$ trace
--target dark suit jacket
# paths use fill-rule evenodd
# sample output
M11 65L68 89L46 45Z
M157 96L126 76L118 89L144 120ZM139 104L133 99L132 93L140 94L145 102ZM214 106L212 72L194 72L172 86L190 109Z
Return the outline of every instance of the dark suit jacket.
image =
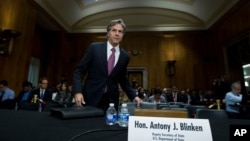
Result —
M52 99L52 91L49 89L45 89L43 100L44 101L51 101ZM40 88L37 88L32 90L30 95L29 97L29 101L30 103L35 94L37 94L39 99L40 99Z
M174 102L174 98L172 93L169 93L167 96L167 102ZM183 102L183 99L181 98L183 98L181 94L177 93L177 98L176 102Z
M107 42L102 43L92 43L83 57L81 61L74 71L73 78L73 95L79 92L83 93L86 104L93 106L97 106L104 92L105 86L109 87L107 92L110 98L110 102L114 102L117 106L119 101L118 83L119 83L128 96L131 101L136 97L136 94L129 84L126 76L127 72L127 66L130 60L129 56L124 49L120 48L120 55L117 63L110 75L108 75L107 64ZM83 76L88 72L88 74L85 83L82 85Z

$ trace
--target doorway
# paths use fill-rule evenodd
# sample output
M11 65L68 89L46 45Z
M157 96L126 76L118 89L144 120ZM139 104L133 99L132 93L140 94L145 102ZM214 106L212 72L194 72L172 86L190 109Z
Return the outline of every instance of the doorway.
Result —
M139 85L140 86L141 86L146 89L148 88L148 79L147 77L148 73L147 68L143 67L128 67L127 70L127 74L129 83L132 85L132 83L136 81Z

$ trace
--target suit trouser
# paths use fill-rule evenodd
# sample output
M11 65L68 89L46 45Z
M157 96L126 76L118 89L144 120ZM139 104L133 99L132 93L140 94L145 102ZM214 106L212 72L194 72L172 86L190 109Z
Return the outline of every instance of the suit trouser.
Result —
M102 96L102 97L97 106L97 107L101 109L102 109L105 113L108 108L109 108L110 98L108 93L104 93Z
M116 110L118 111L118 109L119 99L118 101L114 101L110 96L108 93L104 93L102 96L102 97L97 106L97 107L101 109L105 112L106 112L106 111L109 107L109 103L114 103L115 105Z

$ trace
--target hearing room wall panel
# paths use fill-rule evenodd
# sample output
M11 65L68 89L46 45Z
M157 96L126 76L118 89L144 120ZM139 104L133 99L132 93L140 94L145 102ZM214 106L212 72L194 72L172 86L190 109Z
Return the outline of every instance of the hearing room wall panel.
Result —
M13 45L13 49L10 55L4 56L0 56L1 68L0 79L6 79L9 83L9 87L15 90L17 94L21 88L22 82L27 79L28 72L28 68L30 60L32 45L32 37L34 33L34 29L36 16L36 10L29 4L28 0L0 0L0 30L11 29L21 32L21 35L15 39Z

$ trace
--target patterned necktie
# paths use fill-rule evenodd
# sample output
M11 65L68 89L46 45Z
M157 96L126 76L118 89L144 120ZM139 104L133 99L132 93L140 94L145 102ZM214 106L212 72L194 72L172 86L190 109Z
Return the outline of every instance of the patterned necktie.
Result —
M110 56L109 55L108 64L108 75L109 73L109 76L112 71L114 67L115 61L115 49L114 46L111 50L112 52Z
M108 75L109 73L109 76L112 71L114 67L115 61L115 49L114 46L111 50L112 52L110 56L109 55L108 64ZM106 93L108 89L107 84L104 89L104 93Z

